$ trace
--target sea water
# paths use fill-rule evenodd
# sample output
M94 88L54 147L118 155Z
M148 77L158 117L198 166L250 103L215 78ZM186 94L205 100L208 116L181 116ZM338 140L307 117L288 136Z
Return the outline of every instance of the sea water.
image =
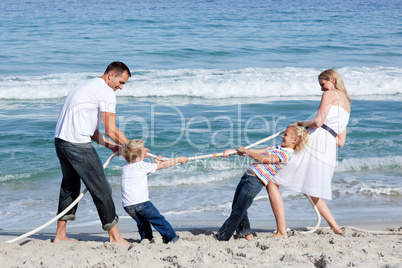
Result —
M0 230L27 229L39 226L56 215L61 177L60 167L54 148L54 130L59 112L65 97L72 88L85 80L100 76L111 61L120 60L129 66L133 74L124 89L118 92L117 125L130 139L141 138L152 153L167 157L204 155L250 144L280 131L293 122L308 119L315 115L321 95L316 76L325 68L335 68L342 76L353 102L346 143L337 153L337 164L332 182L332 200L327 203L340 225L364 222L402 222L402 120L402 23L399 18L402 6L401 1L332 1L331 5L320 1L303 1L303 5L295 1L182 1L30 1L23 4L9 0L0 0L1 15L0 53ZM159 171L149 176L150 196L155 205L175 227L206 226L219 227L230 213L232 199L238 180L253 160L232 155L230 158L207 158ZM287 218L291 226L312 226L317 218L304 195L282 189ZM264 188L249 209L250 223L268 228L276 226ZM121 207L120 192L120 170L125 161L117 156L106 168L106 174L113 190L113 196L120 221L134 224ZM76 220L68 225L77 227L94 226L101 230L95 207L88 193L80 202ZM111 151L95 145L103 162L111 155ZM282 143L279 137L260 145L256 148Z

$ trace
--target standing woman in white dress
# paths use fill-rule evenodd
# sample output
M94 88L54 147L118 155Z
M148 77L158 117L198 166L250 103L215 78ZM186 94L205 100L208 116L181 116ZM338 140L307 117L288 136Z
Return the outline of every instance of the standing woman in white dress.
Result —
M328 223L333 232L340 235L342 232L323 199L331 200L331 181L333 176L336 163L336 146L343 147L346 137L346 127L348 123L351 109L351 100L348 95L342 79L337 71L329 69L322 72L318 77L319 84L323 92L320 104L315 118L307 121L297 122L294 124L308 128L308 144L303 151L295 153L287 166L279 172L267 186L271 206L276 219L277 229L277 233L271 237L287 237L285 214L283 201L278 186L282 186L290 190L300 192L310 196L320 213Z

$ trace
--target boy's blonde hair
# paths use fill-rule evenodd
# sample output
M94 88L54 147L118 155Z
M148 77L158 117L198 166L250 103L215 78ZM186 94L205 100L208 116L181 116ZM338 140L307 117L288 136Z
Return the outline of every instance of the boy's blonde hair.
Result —
M295 146L295 150L297 151L301 151L305 146L308 142L308 133L305 127L294 125L290 125L286 128L289 129L291 129L293 133L298 139L298 141L296 145Z
M134 139L136 140L130 140L124 144L122 152L122 154L126 161L130 163L135 162L135 161L137 157L141 157L142 153L142 149L144 148L144 143L143 141L139 139Z

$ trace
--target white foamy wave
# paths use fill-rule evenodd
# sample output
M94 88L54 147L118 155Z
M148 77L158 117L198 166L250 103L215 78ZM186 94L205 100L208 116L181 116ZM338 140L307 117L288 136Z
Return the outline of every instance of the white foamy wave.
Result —
M23 173L19 174L9 174L1 175L0 178L0 182L2 182L12 180L22 180L30 177L37 173Z
M310 68L266 68L224 69L186 69L164 70L135 70L132 76L122 91L117 92L117 96L144 97L158 97L181 96L214 99L234 98L277 97L291 96L302 97L310 95L320 96L321 92L317 80L317 75L323 70ZM37 99L60 98L65 97L72 88L90 78L99 77L98 73L66 73L62 74L51 74L40 76L0 76L0 99ZM343 77L348 90L351 96L390 95L402 94L402 69L390 67L345 67L337 69Z
M364 187L364 186L360 188L356 193L359 194L371 196L402 196L402 188L395 188L380 186L368 186Z
M340 162L338 164L335 171L340 172L355 171L366 170L389 169L402 168L402 156L397 155L395 156L381 157L359 158L352 158L344 159Z
M0 99L42 99L61 98L66 96L74 87L88 79L98 77L98 74L78 73L65 73L63 74L52 74L40 76L0 76Z
M402 196L402 189L399 184L392 180L383 179L383 181L378 181L377 178L378 174L370 175L363 178L358 176L351 176L341 177L333 181L333 196L343 197L359 195L363 196L378 197L398 197Z
M196 213L211 212L217 212L217 211L221 212L231 209L232 202L227 202L225 203L216 205L200 206L194 207L190 209L185 210L171 211L164 212L164 215L184 215Z
M216 183L225 181L229 178L234 177L233 171L215 171L191 172L186 172L182 171L185 173L175 173L171 172L160 175L157 173L151 176L148 181L148 185L152 187L167 187L189 185L206 185L212 183Z
M262 195L260 192L260 195L259 195L254 198L254 202L260 201L264 201L268 200L268 196L266 192L262 192Z
M167 169L162 169L148 176L148 185L151 187L173 187L180 186L203 185L208 185L212 183L221 183L234 178L239 179L244 172L244 168L235 168L229 165L227 161L223 162L220 164L215 164L214 161L209 161L200 171L195 162L191 162L185 165L176 165ZM119 187L120 183L120 175L115 176L108 176L109 183L114 187ZM107 168L111 170L121 172L121 165L114 165Z

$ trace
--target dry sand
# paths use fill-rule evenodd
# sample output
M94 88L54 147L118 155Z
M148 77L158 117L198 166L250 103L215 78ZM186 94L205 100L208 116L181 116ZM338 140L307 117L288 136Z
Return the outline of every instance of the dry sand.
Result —
M288 232L289 238L285 239L281 238L270 239L273 230L257 230L254 240L237 239L233 238L227 242L217 241L214 237L215 229L189 229L176 231L181 238L178 243L170 244L163 244L160 235L155 231L155 242L144 241L140 243L138 234L134 232L123 232L122 234L133 246L129 249L109 243L106 233L69 233L69 237L81 239L81 241L52 243L54 233L40 233L13 243L5 242L23 233L0 232L0 267L129 267L256 267L395 267L402 268L402 235L381 235L357 231L345 226L343 235L335 235L326 226L311 234L306 234L293 230ZM400 233L402 227L390 229Z

